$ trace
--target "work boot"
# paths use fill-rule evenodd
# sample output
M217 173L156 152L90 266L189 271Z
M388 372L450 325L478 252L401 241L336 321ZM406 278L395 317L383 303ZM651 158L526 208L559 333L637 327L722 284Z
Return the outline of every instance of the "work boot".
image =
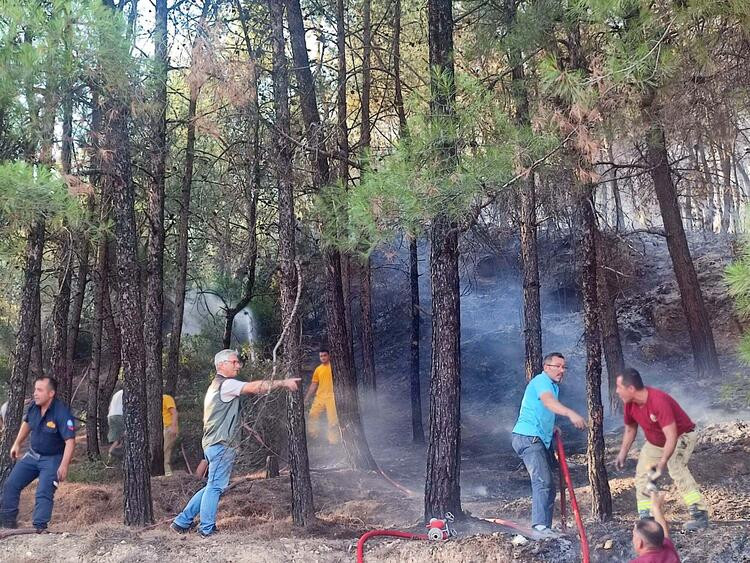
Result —
M0 527L5 528L11 529L15 529L19 527L16 520L6 520L2 519L4 520L0 520Z
M683 524L683 531L695 531L708 528L709 523L708 512L699 508L698 505L694 504L689 507L691 519Z

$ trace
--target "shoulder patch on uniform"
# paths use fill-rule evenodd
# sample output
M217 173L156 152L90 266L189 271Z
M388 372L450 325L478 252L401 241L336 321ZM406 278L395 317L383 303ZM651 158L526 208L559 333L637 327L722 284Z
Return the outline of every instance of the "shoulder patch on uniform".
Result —
M75 427L73 422L72 419L68 419L66 423L67 428L70 430L74 430Z
M46 424L47 427L52 429L56 428L56 425L54 421L48 421Z

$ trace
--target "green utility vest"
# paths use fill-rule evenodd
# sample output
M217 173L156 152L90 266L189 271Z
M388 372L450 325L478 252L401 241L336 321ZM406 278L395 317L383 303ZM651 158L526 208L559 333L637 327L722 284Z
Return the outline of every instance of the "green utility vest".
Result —
M207 391L204 402L204 432L202 440L202 446L204 451L209 447L216 444L223 444L229 447L235 447L239 445L240 439L240 398L236 397L227 403L221 400L221 388L227 378L217 374Z

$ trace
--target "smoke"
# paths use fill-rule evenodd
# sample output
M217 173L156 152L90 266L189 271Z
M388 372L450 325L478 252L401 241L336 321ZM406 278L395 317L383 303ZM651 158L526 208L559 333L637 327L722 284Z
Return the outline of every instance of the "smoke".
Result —
M191 290L186 293L185 304L185 309L182 328L182 334L188 336L204 335L205 336L220 335L224 328L226 305L220 297L212 293ZM235 316L232 329L232 346L239 346L248 345L253 359L255 361L255 352L252 344L257 342L258 324L252 309L248 306L241 311Z

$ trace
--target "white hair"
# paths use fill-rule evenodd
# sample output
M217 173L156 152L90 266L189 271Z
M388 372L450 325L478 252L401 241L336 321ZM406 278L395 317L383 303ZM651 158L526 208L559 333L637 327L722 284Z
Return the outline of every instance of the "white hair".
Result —
M215 368L218 370L219 365L224 362L230 361L234 357L239 358L239 355L237 351L232 349L224 349L217 353L214 358Z

